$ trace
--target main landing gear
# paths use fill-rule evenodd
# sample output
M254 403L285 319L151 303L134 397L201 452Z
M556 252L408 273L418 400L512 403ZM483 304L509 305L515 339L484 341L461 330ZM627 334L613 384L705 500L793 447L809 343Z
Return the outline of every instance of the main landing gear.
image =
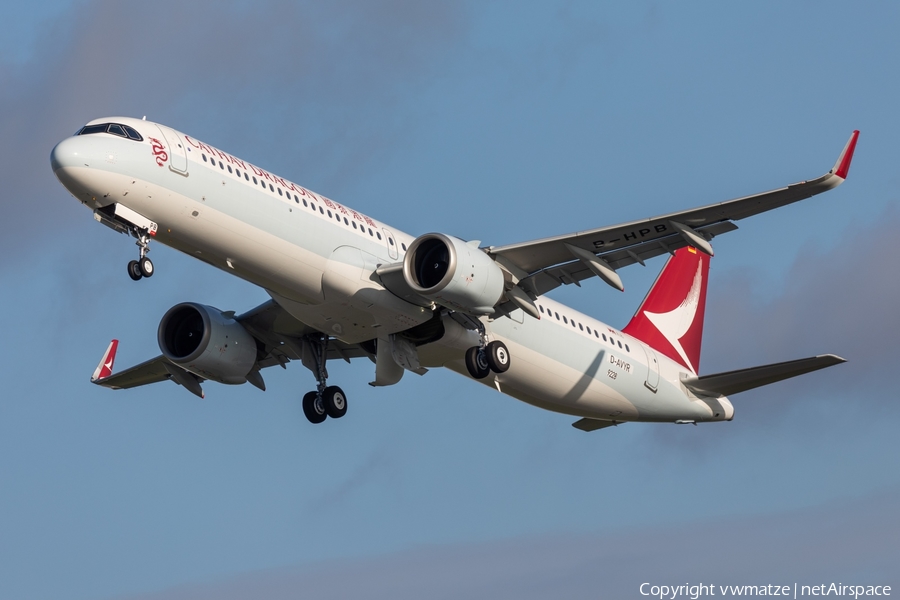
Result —
M317 390L305 394L302 401L303 412L308 420L314 424L322 423L328 417L336 419L344 416L347 411L347 398L339 386L327 386L327 371L326 367L328 336L321 336L309 336L304 339L304 350L309 350L311 354L312 364L304 360L304 364L312 370L317 380Z
M131 231L132 235L137 238L136 244L140 250L140 255L139 260L133 260L129 262L127 268L129 276L136 281L146 277L151 277L154 272L154 266L150 259L146 256L150 249L149 246L150 237L147 230L134 228Z
M468 349L465 355L465 364L470 375L476 379L482 379L488 376L491 371L499 374L507 371L511 363L509 351L503 342L495 341L485 344L483 339L482 344Z

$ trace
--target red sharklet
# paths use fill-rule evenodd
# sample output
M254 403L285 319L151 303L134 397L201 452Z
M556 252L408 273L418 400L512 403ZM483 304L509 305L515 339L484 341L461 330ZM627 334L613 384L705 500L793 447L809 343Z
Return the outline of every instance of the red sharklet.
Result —
M113 339L110 343L99 364L98 365L91 378L94 382L102 380L112 375L113 368L118 344L118 340Z
M694 373L698 373L704 319L710 256L692 247L680 248L667 262L636 313L623 331L687 368Z
M859 135L859 130L855 130L852 134L834 167L834 174L842 179L846 179L847 177Z

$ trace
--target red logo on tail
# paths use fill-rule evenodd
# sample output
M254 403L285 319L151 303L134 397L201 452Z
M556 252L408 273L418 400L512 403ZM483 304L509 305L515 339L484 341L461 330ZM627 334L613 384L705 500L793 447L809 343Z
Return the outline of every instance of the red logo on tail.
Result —
M696 373L699 368L699 363L705 307L709 262L709 256L690 247L679 249L666 264L638 311L623 331L650 346Z

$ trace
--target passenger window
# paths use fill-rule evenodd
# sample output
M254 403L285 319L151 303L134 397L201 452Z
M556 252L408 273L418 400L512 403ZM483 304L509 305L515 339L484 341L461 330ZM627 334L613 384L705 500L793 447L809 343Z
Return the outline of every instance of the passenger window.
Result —
M622 348L622 344L621 341L617 341L618 347L621 348Z
M395 245L393 238L388 238L389 242L390 245L393 246Z
M349 226L349 223L347 218L345 217L344 216L343 220L345 224L345 225Z
M558 312L553 313L555 314L555 318L558 320L560 320L560 316Z
M368 230L369 235L371 236L375 235L373 233L373 231L370 227Z
M607 342L607 338L605 334L602 334L602 338L604 342Z
M231 173L233 172L232 169L233 168L229 165L227 168L228 172Z
M405 243L401 243L402 250L405 251L407 250L407 247Z
M252 180L254 185L257 184L257 179L254 175L254 177L252 177Z
M220 169L224 171L224 163L221 161L219 161L219 163Z
M591 334L591 329L588 327L586 327L586 330L589 335Z
M205 154L202 154L202 159L204 162L208 162L206 161L208 160Z
M275 190L274 191L274 186L272 184L268 184L270 185L268 186L270 190L270 191L274 192Z
M584 331L584 327L583 326L580 322L578 325L580 330L583 331Z
M281 188L278 188L277 193L278 191L279 196L282 196L283 194Z
M327 214L330 219L332 216L332 214L330 210L329 211L328 209Z
M381 232L376 232L377 239L380 240L382 239L382 237L380 233Z
M539 305L539 309L542 314L544 313L544 309L543 306Z
M324 215L325 213L324 209L320 206L319 207L319 212Z
M599 335L597 331L595 329L594 334L596 338L599 338Z
M303 203L304 207L307 207L308 205L306 198L305 200L304 198Z
M243 173L245 180L249 181L250 179L249 175L245 172Z
M626 352L630 352L630 349L628 345L626 344L625 343L625 348Z
M563 316L563 321L565 324L569 324L568 323L567 317Z

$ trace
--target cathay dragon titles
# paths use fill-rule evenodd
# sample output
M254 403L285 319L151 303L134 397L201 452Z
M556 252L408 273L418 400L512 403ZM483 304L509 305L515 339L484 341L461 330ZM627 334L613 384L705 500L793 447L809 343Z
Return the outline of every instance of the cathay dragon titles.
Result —
M574 426L586 432L630 421L686 423L731 420L735 412L727 396L843 362L838 356L825 355L723 373L700 375L699 362L712 238L736 229L735 221L810 197L840 185L846 179L859 133L854 131L833 168L820 177L756 195L643 220L503 246L484 245L439 232L414 237L164 125L132 118L116 117L93 120L53 149L50 162L59 181L105 226L136 238L140 255L126 267L134 281L154 275L154 266L147 255L154 239L263 288L272 299L242 314L190 302L175 305L163 316L156 333L162 355L113 374L117 340L112 341L91 379L95 384L119 390L169 380L202 397L205 380L265 388L262 369L299 360L313 374L317 385L301 402L310 423L344 417L349 402L339 386L328 385L327 360L366 357L374 363L374 386L396 385L407 370L423 376L429 368L445 367L537 407L579 417ZM618 269L664 254L672 255L631 321L621 331L548 298L548 291L596 276L614 288L623 289Z

